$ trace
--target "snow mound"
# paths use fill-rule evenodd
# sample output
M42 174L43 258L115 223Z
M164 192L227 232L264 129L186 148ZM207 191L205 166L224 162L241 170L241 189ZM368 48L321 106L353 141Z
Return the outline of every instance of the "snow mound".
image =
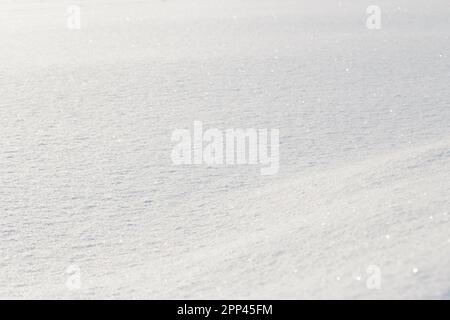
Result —
M164 292L168 297L212 298L448 298L450 287L450 275L448 269L450 262L450 242L448 217L450 185L450 138L432 144L411 147L391 154L381 155L366 161L309 175L301 175L277 185L238 194L228 194L227 199L217 199L217 203L227 204L201 217L202 224L207 227L201 238L188 243L190 249L171 261L161 271L161 279L171 279L170 283L164 282L155 292ZM374 266L380 270L380 288L374 288L367 284ZM187 220L184 230L194 229L201 230L195 220ZM208 234L208 230L221 230L217 233ZM148 272L142 271L142 277L149 277Z

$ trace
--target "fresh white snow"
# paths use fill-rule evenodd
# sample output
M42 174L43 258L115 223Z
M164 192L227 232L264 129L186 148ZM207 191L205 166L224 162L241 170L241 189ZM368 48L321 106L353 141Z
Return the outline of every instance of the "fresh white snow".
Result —
M239 0L65 1L1 0L0 5L0 227L0 298L239 298L450 299L450 7L447 0L381 0L377 1L341 0ZM224 131L229 128L278 128L280 132L280 166L278 175L262 177L258 166L174 166L169 155L174 146L170 135L176 128L191 128L195 120ZM382 8L381 30L366 29L366 7L375 4ZM81 6L81 30L66 29L67 5ZM68 286L72 270L79 270L80 289ZM375 269L379 271L379 288L371 287Z

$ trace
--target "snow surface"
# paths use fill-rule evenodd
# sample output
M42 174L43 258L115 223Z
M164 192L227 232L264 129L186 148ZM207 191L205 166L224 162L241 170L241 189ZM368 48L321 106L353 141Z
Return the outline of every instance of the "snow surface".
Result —
M450 25L448 1L275 0L58 1L2 0L0 4L0 215L0 298L355 298L359 299L400 298L450 299ZM170 160L172 130L191 127L196 119L211 128L280 128L280 174L261 177L258 166L174 166ZM82 30L66 29L66 6L79 3L82 14ZM382 28L376 31L366 29L366 8L375 3L382 9ZM74 265L80 267L81 289L68 290L66 268ZM381 269L381 289L370 289L367 285L370 265Z

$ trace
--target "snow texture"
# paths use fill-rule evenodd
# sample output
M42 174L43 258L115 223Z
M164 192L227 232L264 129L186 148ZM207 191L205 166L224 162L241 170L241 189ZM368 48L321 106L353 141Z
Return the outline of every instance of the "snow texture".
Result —
M161 298L239 298L450 299L450 7L447 0L338 0L241 0L65 1L1 0L0 5L0 239L0 298ZM176 128L191 128L196 119L213 128L280 128L280 173L274 176L260 176L259 166L173 166L170 156L173 145L171 134ZM366 29L367 7L374 4L381 8L381 30ZM68 30L66 10L70 4L81 8L81 30ZM69 287L71 265L79 272L80 288ZM374 265L380 272L380 288L369 286Z

